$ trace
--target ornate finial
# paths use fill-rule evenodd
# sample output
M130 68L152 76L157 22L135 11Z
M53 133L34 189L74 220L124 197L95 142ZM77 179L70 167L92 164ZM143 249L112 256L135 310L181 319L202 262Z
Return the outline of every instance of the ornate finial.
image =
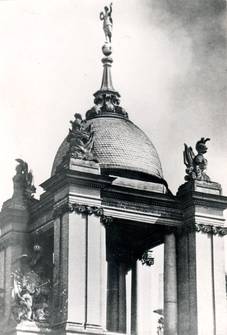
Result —
M19 193L23 194L27 200L29 200L33 199L36 189L33 182L33 176L32 171L28 169L28 164L24 161L21 159L17 159L15 160L19 163L16 167L16 174L13 179L14 183L14 196L15 196Z
M207 160L204 156L204 155L207 151L207 149L206 142L210 140L209 138L205 138L203 137L197 142L195 147L198 153L199 154L195 155L192 148L187 146L188 145L184 144L185 148L183 155L184 159L184 163L187 167L185 171L187 174L184 179L188 181L192 180L196 180L205 181L209 182L210 180L209 176L207 176L205 172L207 167Z
M113 86L111 72L111 68L113 61L110 56L112 53L111 41L112 39L112 28L113 22L111 14L112 14L112 2L109 7L105 5L104 10L100 14L100 18L103 22L103 28L105 35L105 42L102 48L103 53L105 57L102 59L103 67L104 67L102 80L101 87L94 95L95 96L94 103L95 104L86 114L86 118L87 120L91 119L95 117L106 115L107 116L111 114L119 117L128 118L128 115L124 109L120 105L120 94L115 90Z

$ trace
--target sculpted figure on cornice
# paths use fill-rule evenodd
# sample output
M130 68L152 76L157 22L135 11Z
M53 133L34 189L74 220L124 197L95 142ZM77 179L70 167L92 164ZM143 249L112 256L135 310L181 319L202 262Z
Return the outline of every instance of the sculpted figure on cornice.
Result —
M65 162L69 162L70 158L72 158L90 161L97 161L94 152L94 133L91 125L87 125L86 121L82 120L82 116L78 113L77 112L74 116L74 121L70 121L71 123L71 129L69 129L69 133L67 137L67 141L69 144L69 149L66 155L63 160L63 165Z
M185 179L186 181L197 180L209 182L210 180L209 176L205 173L207 166L207 160L204 156L204 155L207 151L207 149L206 142L210 140L209 138L202 138L197 142L195 147L198 153L199 154L195 155L193 150L192 147L188 147L187 144L184 144L185 149L183 153L184 161L185 166L186 164L186 171L185 169L186 174Z
M33 175L31 170L29 170L28 165L24 160L18 158L18 159L15 160L19 163L16 167L16 174L13 179L14 181L14 188L21 187L22 187L23 192L25 197L29 200L33 199L36 189L33 182Z

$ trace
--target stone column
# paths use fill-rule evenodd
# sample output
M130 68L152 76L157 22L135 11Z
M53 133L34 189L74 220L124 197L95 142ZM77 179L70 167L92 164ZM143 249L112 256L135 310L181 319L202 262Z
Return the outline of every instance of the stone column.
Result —
M138 282L137 284L138 278L138 272L137 263L136 260L132 267L131 278L131 333L132 335L136 335L137 333L137 327L138 317L137 313L138 307L137 305L138 301Z
M124 263L120 263L119 266L119 332L124 333L126 333L126 266Z
M222 316L227 315L227 304L224 298L226 294L225 273L225 259L224 240L223 236L213 235L213 239L212 243L213 253L212 252L213 259L212 263L213 271L212 269L213 277L213 282L214 298L215 320L215 330L217 335L227 334L227 318Z
M126 268L125 264L121 262L117 262L116 260L112 260L108 262L108 270L107 303L107 328L109 331L125 333L126 331Z
M223 211L227 204L227 198L221 195L221 189L220 184L195 181L192 183L186 183L179 189L178 196L182 203L184 223L182 231L178 233L177 244L178 298L179 310L178 308L179 331L178 335L223 335L227 334L227 313L225 283L224 256L224 243L223 238L224 230L223 225L224 221L223 216Z
M58 284L56 285L58 293L55 299L56 322L60 321L69 332L74 331L85 331L85 329L97 330L104 331L106 326L105 306L106 294L106 276L105 236L105 229L100 221L100 217L84 213L80 214L74 212L70 212L64 214L61 218L55 220L55 273L54 278ZM62 335L65 330L59 330Z
M118 303L119 290L118 283L118 274L119 276L118 268L118 264L113 260L109 260L108 263L108 271L107 292L107 330L112 331L118 331L119 318Z
M107 278L106 246L105 232L105 228L101 222L100 223L100 218L93 215L87 217L87 327L98 328L106 329L106 300Z
M176 268L176 248L175 237L174 233L170 233L165 236L164 247L164 335L177 335L177 291Z
M58 316L59 318L58 312L60 308L59 306L60 302L60 283L61 279L60 264L60 255L61 241L60 243L61 235L61 221L60 217L55 219L54 224L54 258L53 277L52 300L51 315L50 315L52 323L55 323L55 321L58 321Z

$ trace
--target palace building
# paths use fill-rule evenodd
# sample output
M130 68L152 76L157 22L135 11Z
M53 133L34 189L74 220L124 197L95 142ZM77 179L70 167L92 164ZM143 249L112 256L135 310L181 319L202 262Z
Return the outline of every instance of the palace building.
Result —
M227 335L227 319L224 260L224 236L226 232L223 210L227 208L227 197L222 195L221 185L211 180L206 173L207 160L205 156L209 139L201 138L196 144L196 152L185 144L184 161L186 168L185 184L179 186L177 194L173 195L163 174L160 160L156 149L145 133L130 120L130 113L121 105L120 94L113 86L111 74L112 58L111 40L112 36L112 6L105 8L100 17L103 22L105 41L103 48L103 71L101 87L94 95L94 105L86 114L84 120L80 114L75 114L69 131L55 155L50 178L42 183L43 192L38 200L35 196L35 188L32 174L27 163L21 159L17 159L16 173L13 179L14 190L11 198L3 203L0 215L0 328L3 335L24 335L53 334L60 335L83 334L122 334L145 335L141 328L138 298L141 285L144 295L153 298L148 286L141 283L139 273L141 264L150 272L154 262L152 249L164 245L163 276L158 272L159 282L159 297L163 296L163 305L157 307L157 326L151 334L177 335Z

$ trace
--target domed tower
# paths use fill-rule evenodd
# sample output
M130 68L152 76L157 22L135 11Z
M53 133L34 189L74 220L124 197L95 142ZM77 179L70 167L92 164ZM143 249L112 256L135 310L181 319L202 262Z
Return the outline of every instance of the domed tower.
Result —
M79 121L84 131L88 130L91 136L89 139L89 151L92 157L87 157L86 154L83 155L79 146L73 146L72 142L77 141L73 139L72 132L63 142L57 152L52 169L52 176L59 172L61 167L66 166L62 163L67 155L72 158L72 166L74 158L79 158L85 161L93 161L97 162L102 175L111 175L152 182L161 185L167 185L163 178L161 164L156 149L150 140L129 118L128 114L120 103L120 94L113 87L111 73L111 66L113 61L111 57L112 52L110 44L106 42L102 49L104 56L102 62L104 67L103 72L101 88L94 94L94 105L86 114L84 121L79 114L75 114L75 121L71 122L73 127L77 124L79 129ZM86 147L86 139L81 139L81 145ZM78 138L82 135L78 132ZM161 189L165 192L165 187Z
M54 160L50 178L40 185L45 189L39 200L34 198L35 189L32 173L27 163L19 158L14 179L14 192L12 198L4 202L0 216L0 329L4 335L41 334L67 335L78 334L114 335L120 334L144 335L140 330L141 316L144 312L138 287L142 288L146 295L148 289L139 276L138 265L153 266L152 248L164 244L163 308L157 309L159 314L165 314L159 318L158 331L166 335L223 335L227 332L224 269L223 237L226 233L224 226L223 211L227 206L227 198L221 195L221 186L211 181L206 174L207 161L204 155L207 151L206 142L210 139L202 138L196 145L197 155L185 144L184 159L187 175L176 196L172 195L163 177L161 165L156 149L148 137L130 119L120 102L120 94L113 88L111 72L112 5L100 13L105 35L105 42L103 46L103 73L101 87L94 95L94 105L87 113L84 120L80 114L75 114L69 132L58 150ZM151 333L149 328L146 333L156 334L156 329Z

